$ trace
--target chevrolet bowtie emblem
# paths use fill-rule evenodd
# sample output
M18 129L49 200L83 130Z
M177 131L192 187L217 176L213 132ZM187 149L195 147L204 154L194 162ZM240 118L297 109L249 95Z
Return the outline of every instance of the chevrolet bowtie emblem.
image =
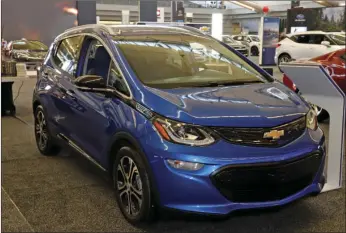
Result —
M282 136L284 136L284 130L271 130L271 131L264 133L264 134L263 138L274 139L274 140L278 139Z

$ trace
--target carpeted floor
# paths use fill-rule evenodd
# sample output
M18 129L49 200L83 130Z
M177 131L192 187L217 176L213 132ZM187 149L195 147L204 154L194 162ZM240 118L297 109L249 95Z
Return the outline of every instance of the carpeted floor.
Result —
M16 102L18 115L24 122L11 117L2 117L2 206L1 215L3 232L43 231L51 232L168 232L267 232L345 232L345 184L342 189L322 194L316 197L309 197L291 204L281 209L248 211L234 214L226 220L218 221L206 218L189 217L182 215L174 215L166 214L157 222L144 228L134 227L127 223L122 216L116 204L109 182L105 176L81 157L68 151L63 151L59 157L45 157L40 155L36 148L33 133L31 107L31 93L35 80L24 83ZM15 95L21 83L17 83L14 88Z

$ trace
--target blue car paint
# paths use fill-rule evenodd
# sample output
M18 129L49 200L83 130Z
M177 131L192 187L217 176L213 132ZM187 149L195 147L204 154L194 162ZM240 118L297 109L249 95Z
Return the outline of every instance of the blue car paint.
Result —
M159 196L159 205L179 210L213 214L226 214L238 209L259 208L282 205L313 193L322 191L319 182L323 174L325 155L313 183L297 193L281 200L255 203L235 203L228 200L220 193L212 183L210 176L216 170L228 165L239 164L270 163L302 157L309 153L319 150L324 143L323 132L319 129L315 131L308 129L296 140L282 147L275 148L255 147L232 144L222 139L217 140L214 144L203 147L195 147L171 143L162 139L150 121L141 113L120 99L101 96L95 93L88 93L77 90L68 78L59 78L54 81L43 77L41 73L37 83L34 94L34 101L38 101L43 105L48 117L48 123L52 134L57 135L62 133L72 139L81 148L90 155L107 170L111 168L109 153L115 136L124 132L132 138L144 153L148 166L153 175L151 179ZM163 116L183 122L199 125L211 126L264 127L276 126L294 120L305 114L309 108L304 100L279 83L259 84L225 87L166 89L155 89L144 86L138 79L121 52L111 40L110 36L96 30L88 30L87 33L93 33L103 39L110 48L119 66L127 81L135 101ZM166 159L174 159L206 164L202 169L194 172L174 169L167 164ZM64 94L61 88L74 90L74 98L60 98ZM54 67L48 58L45 67ZM271 88L275 88L274 94L267 91ZM255 66L263 75L268 75L262 70ZM245 57L230 48L234 52L248 61ZM61 72L61 76L69 76Z

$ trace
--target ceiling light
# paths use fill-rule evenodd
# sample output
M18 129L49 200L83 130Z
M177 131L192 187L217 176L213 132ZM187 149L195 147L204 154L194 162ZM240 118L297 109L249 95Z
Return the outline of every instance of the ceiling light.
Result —
M237 5L241 6L250 10L255 11L255 9L254 8L250 6L240 2L241 1L230 1L233 3Z

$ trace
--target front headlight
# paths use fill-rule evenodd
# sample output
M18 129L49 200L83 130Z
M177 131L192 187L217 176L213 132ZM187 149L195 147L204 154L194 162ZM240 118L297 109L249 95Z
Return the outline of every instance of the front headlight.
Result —
M166 119L161 118L157 118L152 122L159 133L165 140L176 143L194 146L204 146L209 145L215 142L215 140L211 134L207 129L203 129L199 127Z
M312 109L309 109L311 110L307 113L306 118L306 127L312 130L316 130L318 127L317 116L316 112Z

